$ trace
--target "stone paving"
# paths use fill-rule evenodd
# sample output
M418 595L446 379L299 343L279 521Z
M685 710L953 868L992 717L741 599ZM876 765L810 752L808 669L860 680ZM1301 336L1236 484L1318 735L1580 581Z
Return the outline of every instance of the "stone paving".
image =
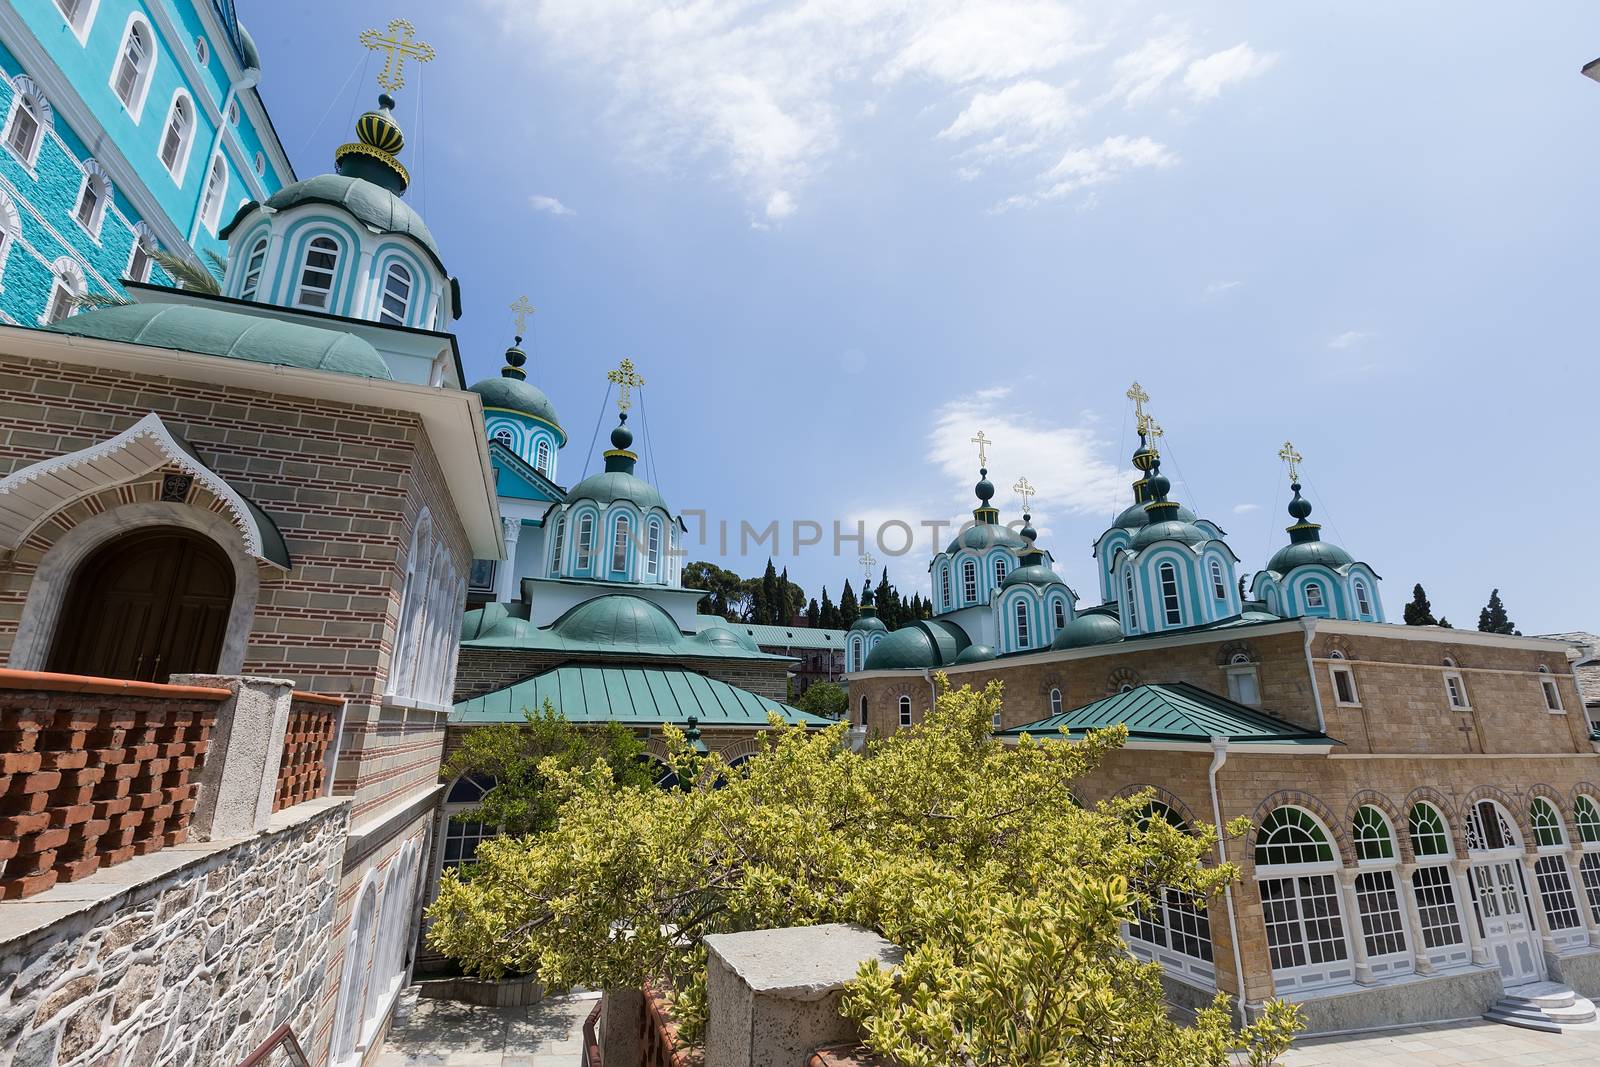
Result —
M1562 1067L1600 1064L1600 1025L1576 1028L1561 1034L1549 1034L1478 1020L1466 1022L1438 1024L1366 1034L1318 1039L1302 1039L1281 1062L1281 1067L1451 1067Z
M380 1055L368 1067L579 1067L582 1025L599 996L596 992L549 998L528 1007L491 1008L417 997L415 990L407 990Z

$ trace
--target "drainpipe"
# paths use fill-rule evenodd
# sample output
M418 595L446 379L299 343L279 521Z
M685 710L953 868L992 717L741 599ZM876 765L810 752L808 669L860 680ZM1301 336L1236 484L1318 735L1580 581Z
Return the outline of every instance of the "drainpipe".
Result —
M237 79L231 79L221 105L218 126L207 153L200 180L191 227L188 236L188 243L193 250L202 226L201 212L212 161L221 148L229 126L229 109L237 96L243 91L255 87L259 80L260 72L259 68L244 68ZM195 88L197 93L204 90L198 79ZM249 190L249 179L245 178L245 185ZM220 209L226 212L226 203ZM196 123L199 118L197 105Z
M1304 651L1316 714L1318 732L1326 734L1326 724L1315 667L1311 653L1311 645L1316 626L1316 619L1305 617L1300 620L1305 633L1304 642Z
M1208 771L1208 780L1217 838L1216 848L1219 864L1227 864L1224 826L1217 783L1217 773L1227 760L1229 739L1218 736L1211 739L1213 755ZM1225 903L1228 919L1236 983L1235 1010L1241 1027L1246 1026L1244 981L1242 966L1242 953L1239 940L1237 919L1231 885L1224 889Z
M928 683L930 690L930 714L936 702L936 684L933 677L931 668L923 668L921 674L924 680Z

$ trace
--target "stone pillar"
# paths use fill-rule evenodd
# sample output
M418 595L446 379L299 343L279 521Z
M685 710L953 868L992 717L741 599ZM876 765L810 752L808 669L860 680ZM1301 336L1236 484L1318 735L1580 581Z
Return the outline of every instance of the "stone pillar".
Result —
M708 951L708 1020L705 1033L705 1067L797 1067L819 1046L858 1039L854 1026L839 1014L843 988L868 959L892 966L900 961L900 950L871 931L845 923L712 935L703 938Z
M1376 979L1371 970L1364 935L1364 925L1355 888L1355 880L1359 872L1356 868L1344 867L1339 872L1345 907L1349 916L1347 927L1350 931L1354 958L1356 983L1366 985L1376 984Z
M1590 902L1587 889L1582 878L1581 861L1583 853L1577 850L1570 850L1567 854L1568 870L1576 900L1586 928L1587 942L1590 947L1600 947L1600 919L1596 918L1595 909Z
M603 1063L623 1067L638 1067L643 1058L642 1021L644 1006L643 991L637 988L608 989L604 992L597 1036Z
M272 810L290 712L293 683L285 680L235 676L188 674L171 676L174 684L228 688L231 698L221 704L199 777L200 788L192 828L195 841L205 841L249 837L265 829Z
M1397 887L1408 929L1408 938L1411 944L1415 972L1422 975L1432 974L1435 969L1428 957L1419 910L1416 903L1412 880L1417 864L1411 863L1400 866L1398 873L1400 883Z
M1536 870L1537 856L1525 853L1520 857L1525 876L1527 895L1531 901L1531 914L1535 921L1541 948L1547 955L1554 956L1558 951L1544 906L1538 883Z
M1477 910L1473 900L1472 886L1468 872L1470 866L1466 860L1458 859L1449 863L1454 880L1459 915L1467 935L1473 964L1477 966L1491 966L1488 953L1479 930Z
M516 570L516 550L522 524L520 519L502 517L503 532L506 549L506 559L498 565L495 580L495 599L499 602L509 602L517 599L519 594Z

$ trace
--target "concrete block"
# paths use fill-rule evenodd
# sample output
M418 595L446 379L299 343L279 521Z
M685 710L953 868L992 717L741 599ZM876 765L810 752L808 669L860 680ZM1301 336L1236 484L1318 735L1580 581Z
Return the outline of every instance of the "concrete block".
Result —
M231 696L220 708L200 777L200 789L193 827L195 839L201 841L248 837L268 828L290 713L293 683L282 679L192 674L172 676L172 683L227 688Z
M843 988L869 959L896 966L901 958L900 949L868 930L845 923L714 935L703 939L708 951L708 1021L705 1036L706 1067L793 1067L819 1046L856 1037L853 1026L839 1015Z

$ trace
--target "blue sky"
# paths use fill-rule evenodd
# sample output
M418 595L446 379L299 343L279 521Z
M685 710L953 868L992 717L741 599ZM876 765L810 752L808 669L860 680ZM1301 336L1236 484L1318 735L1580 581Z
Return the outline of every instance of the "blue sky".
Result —
M1284 540L1286 483L1276 449L1294 439L1325 531L1385 576L1384 603L1395 620L1417 580L1452 622L1470 626L1494 585L1524 633L1599 627L1600 580L1587 558L1600 512L1594 489L1596 175L1600 175L1600 87L1577 72L1600 52L1600 19L1590 4L1548 3L1520 14L1469 5L1098 4L1036 0L810 0L662 5L624 0L241 4L264 58L263 93L301 176L323 171L376 90L356 34L403 14L440 53L399 95L413 191L465 293L459 332L469 377L495 374L511 328L506 305L524 291L539 308L529 343L531 377L551 394L571 437L559 473L569 486L582 475L610 367L626 354L644 374L649 456L670 504L739 526L781 523L781 564L812 593L858 574L854 544L791 551L792 522L906 521L920 532L905 556L874 549L904 589L925 588L929 535L919 526L970 510L977 457L967 438L984 428L1003 513L1017 512L1008 487L1023 474L1039 489L1036 526L1084 604L1098 602L1089 545L1128 498L1129 384L1136 377L1152 395L1178 497L1223 526L1248 575ZM767 552L722 562L753 574Z

